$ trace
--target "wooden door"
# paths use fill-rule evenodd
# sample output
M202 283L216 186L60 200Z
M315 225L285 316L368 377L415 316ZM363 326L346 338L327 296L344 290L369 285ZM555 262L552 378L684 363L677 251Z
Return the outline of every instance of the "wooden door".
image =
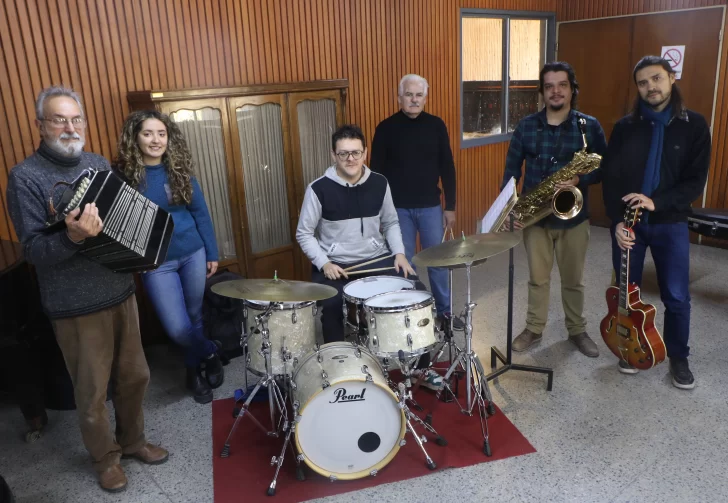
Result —
M295 241L295 232L297 220L294 173L291 158L289 117L286 96L282 94L265 95L228 98L228 106L237 178L237 190L241 203L239 207L243 224L248 260L249 278L273 277L276 273L279 278L300 279L300 252Z
M685 45L685 59L682 77L677 83L689 108L702 114L710 124L713 109L723 7L565 23L558 24L558 59L572 63L580 86L579 110L598 118L608 138L616 121L629 112L637 96L637 90L632 77L633 68L643 56L651 54L660 55L662 46ZM590 187L590 216L593 224L608 226L600 185Z
M288 94L291 138L291 147L293 158L295 190L294 196L296 221L298 220L306 189L309 184L324 174L327 168L333 164L331 157L331 138L337 127L344 123L344 110L340 90L327 90ZM311 280L311 263L299 247L301 279Z
M195 165L195 173L204 194L213 224L219 250L220 266L247 276L246 258L241 229L237 195L234 182L235 178L230 137L227 131L228 113L224 100L219 98L198 99L173 102L163 102L159 104L160 111L167 114L180 128L189 146Z
M613 18L573 23L565 23L559 26L558 59L568 62L573 66L580 89L578 110L598 118L608 140L615 123L629 111L631 91L633 86L630 78L633 65L631 59L631 40L634 21L630 18ZM589 208L591 224L608 227L610 223L603 202L601 183L589 187Z
M636 17L634 21L634 36L632 61L635 65L642 56L650 54L660 55L661 47L672 45L686 45L682 77L677 83L689 108L703 115L710 125L714 99L718 56L722 24L723 8L712 8ZM632 97L636 97L636 88L633 87Z

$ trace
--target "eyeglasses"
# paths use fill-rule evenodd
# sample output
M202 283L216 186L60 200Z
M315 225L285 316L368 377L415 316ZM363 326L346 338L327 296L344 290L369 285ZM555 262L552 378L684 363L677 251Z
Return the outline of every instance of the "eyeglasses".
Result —
M342 161L347 161L350 155L354 160L360 160L363 154L363 151L359 150L354 150L356 151L341 151L336 153L336 156Z
M42 121L49 122L54 128L61 129L65 129L69 122L75 129L82 129L86 127L86 120L82 117L76 117L69 119L62 117L55 117L51 119L41 119Z

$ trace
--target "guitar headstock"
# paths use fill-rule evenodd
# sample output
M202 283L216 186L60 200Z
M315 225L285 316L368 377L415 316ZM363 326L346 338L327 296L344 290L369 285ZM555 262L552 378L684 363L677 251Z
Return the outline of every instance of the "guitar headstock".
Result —
M641 208L634 208L627 206L625 210L624 217L624 224L626 228L632 228L636 223L640 221L640 218L642 210Z

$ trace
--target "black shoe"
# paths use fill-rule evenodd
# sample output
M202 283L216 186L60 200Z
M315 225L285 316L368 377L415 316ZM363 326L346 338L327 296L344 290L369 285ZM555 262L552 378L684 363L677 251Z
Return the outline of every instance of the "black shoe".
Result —
M201 374L200 367L192 368L194 367L187 367L186 383L186 387L193 392L194 399L197 403L204 404L211 402L213 399L213 393L206 379Z
M453 316L449 313L445 313L437 316L437 326L441 327L443 331L448 327L451 319L452 319L452 323L453 331L464 331L465 326L462 320L458 316Z
M205 375L207 382L212 389L216 389L222 385L224 381L224 370L222 361L217 353L213 353L204 360L205 368Z
M451 314L452 318L452 322L453 330L456 331L464 331L465 329L465 325L463 321L457 316L452 316Z
M670 370L672 377L672 382L674 386L680 389L692 389L695 387L695 383L693 375L689 368L688 362L687 358L679 358L670 358Z

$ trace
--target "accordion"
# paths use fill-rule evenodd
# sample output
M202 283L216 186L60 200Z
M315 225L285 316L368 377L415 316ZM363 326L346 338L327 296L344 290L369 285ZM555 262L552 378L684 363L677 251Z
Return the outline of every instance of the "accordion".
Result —
M137 272L154 269L165 261L174 226L171 215L126 183L112 171L100 171L87 169L69 185L62 194L53 218L47 225L48 230L55 230L65 226L65 217L76 208L83 209L87 203L95 203L104 226L100 234L84 241L79 253L90 259L116 272Z

